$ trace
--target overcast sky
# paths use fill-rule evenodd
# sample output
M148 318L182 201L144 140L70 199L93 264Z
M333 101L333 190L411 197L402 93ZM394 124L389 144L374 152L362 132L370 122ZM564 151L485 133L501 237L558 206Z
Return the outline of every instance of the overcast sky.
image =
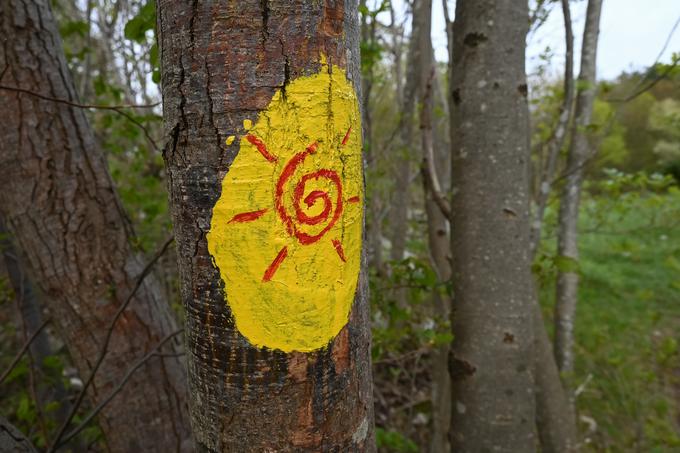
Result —
M654 62L674 26L680 17L680 0L604 0L598 56L598 78L613 79L623 71L645 68ZM537 33L529 37L527 53L527 71L532 72L538 63L538 56L549 46L554 52L553 64L560 71L563 64L564 50L563 17L558 3L554 8L548 20ZM433 12L432 35L437 61L447 61L445 27L441 0L433 0ZM580 37L584 26L586 0L572 2L572 15L576 40L577 57L580 53ZM666 50L661 57L660 62L669 62L673 52L680 52L680 25L673 35ZM405 9L403 0L392 0L396 11L403 17ZM452 15L455 10L455 0L449 0L449 9ZM389 16L381 16L381 20L388 21ZM575 65L578 71L578 57Z

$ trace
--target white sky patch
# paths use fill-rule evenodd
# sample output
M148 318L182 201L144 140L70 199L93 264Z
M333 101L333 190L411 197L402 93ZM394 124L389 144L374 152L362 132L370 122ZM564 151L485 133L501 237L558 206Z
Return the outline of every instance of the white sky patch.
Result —
M646 2L639 0L604 0L601 23L600 43L598 49L598 79L614 79L623 71L641 70L653 64L680 15L680 0L657 0ZM546 22L538 31L528 37L526 67L529 74L533 73L541 63L539 56L549 46L554 54L551 64L552 70L556 75L562 72L565 51L563 21L559 2L553 5L551 13ZM448 56L442 0L433 0L432 37L435 56L438 61L448 61ZM587 0L571 2L576 54L575 69L578 74L580 50ZM677 28L659 62L670 62L672 53L680 51L680 27ZM392 0L398 21L403 21L406 11L406 3L402 0ZM452 18L455 12L455 0L448 0L449 10ZM389 23L389 13L383 13L378 18L384 23ZM378 0L369 0L369 8L374 7ZM407 24L407 34L411 26Z

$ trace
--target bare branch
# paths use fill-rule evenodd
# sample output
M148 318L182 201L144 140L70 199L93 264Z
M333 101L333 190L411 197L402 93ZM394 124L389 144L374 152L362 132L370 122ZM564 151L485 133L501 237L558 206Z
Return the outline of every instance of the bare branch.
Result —
M56 449L65 444L80 433L90 422L118 393L120 393L136 370L142 366L153 357L177 357L177 354L162 354L157 352L161 347L171 339L184 331L184 329L179 329L167 335L152 349L135 363L126 373L119 383L88 415L84 417L81 423L61 440L54 448Z
M130 121L142 130L147 139L156 151L160 152L158 145L151 136L147 128L131 115L123 110L127 108L152 108L157 106L161 103L134 105L136 104L118 105L110 105L84 104L75 102L65 99L60 99L17 87L13 87L0 84L0 90L5 90L25 94L44 100L83 109L87 109L110 110L116 112Z
M85 396L87 390L92 382L108 351L108 347L112 336L115 325L141 286L145 278L149 274L156 263L163 255L173 241L175 237L169 237L160 249L155 255L147 264L137 279L135 286L127 298L118 309L110 323L102 346L97 360L89 376L85 382L82 389L72 407L68 417L61 426L57 435L51 445L47 450L48 453L53 453L62 444L61 440L65 432L75 415Z
M421 118L420 127L422 131L423 159L421 170L424 180L426 189L431 195L444 216L450 221L451 217L451 209L448 201L445 196L441 193L441 187L434 164L434 153L433 146L431 117L429 113L425 111L427 106L431 104L432 88L436 68L432 67L426 85L422 103L423 109L420 116Z
M57 98L45 95L32 91L17 87L13 87L0 84L0 89L10 91L26 94L35 97L52 102L63 104L82 109L88 109L111 110L115 111L126 108L141 108L139 109L153 108L161 104L160 103L146 104L132 104L112 105L90 104L83 104L65 99Z
M22 347L19 351L15 356L10 364L0 378L0 384L4 381L14 368L28 349L33 342L50 321L49 317L40 325L26 341Z

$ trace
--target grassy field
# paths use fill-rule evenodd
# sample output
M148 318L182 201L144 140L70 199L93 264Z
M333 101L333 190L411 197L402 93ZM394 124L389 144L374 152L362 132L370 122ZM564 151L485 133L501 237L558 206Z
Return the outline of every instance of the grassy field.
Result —
M680 452L680 358L678 352L680 337L680 194L676 188L664 193L618 191L585 198L580 223L581 230L579 271L581 275L580 297L576 323L576 369L573 376L564 376L577 392L579 423L587 451ZM554 272L544 265L542 298L547 322L551 323L551 305L554 299Z

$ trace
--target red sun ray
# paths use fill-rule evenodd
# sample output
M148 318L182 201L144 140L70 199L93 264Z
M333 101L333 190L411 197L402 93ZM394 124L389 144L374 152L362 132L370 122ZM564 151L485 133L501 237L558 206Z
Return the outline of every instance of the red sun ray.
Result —
M332 243L338 255L343 262L346 262L346 257L344 253L344 250L340 241L336 239L332 239Z
M285 245L279 252L275 259L272 262L265 272L262 281L266 282L270 281L276 272L279 267L287 256L287 248Z
M235 223L233 222L241 223L253 221L259 218L269 210L267 208L256 211L248 212L238 214L233 217L228 223Z
M270 153L267 149L266 145L258 138L251 134L247 134L246 138L251 144L255 146L265 159L272 163L277 162L278 158Z
M343 147L348 142L350 135L352 129L351 126L350 126L345 135L342 141L342 142Z
M354 196L346 200L350 203L358 203L360 201L360 197L358 196Z

